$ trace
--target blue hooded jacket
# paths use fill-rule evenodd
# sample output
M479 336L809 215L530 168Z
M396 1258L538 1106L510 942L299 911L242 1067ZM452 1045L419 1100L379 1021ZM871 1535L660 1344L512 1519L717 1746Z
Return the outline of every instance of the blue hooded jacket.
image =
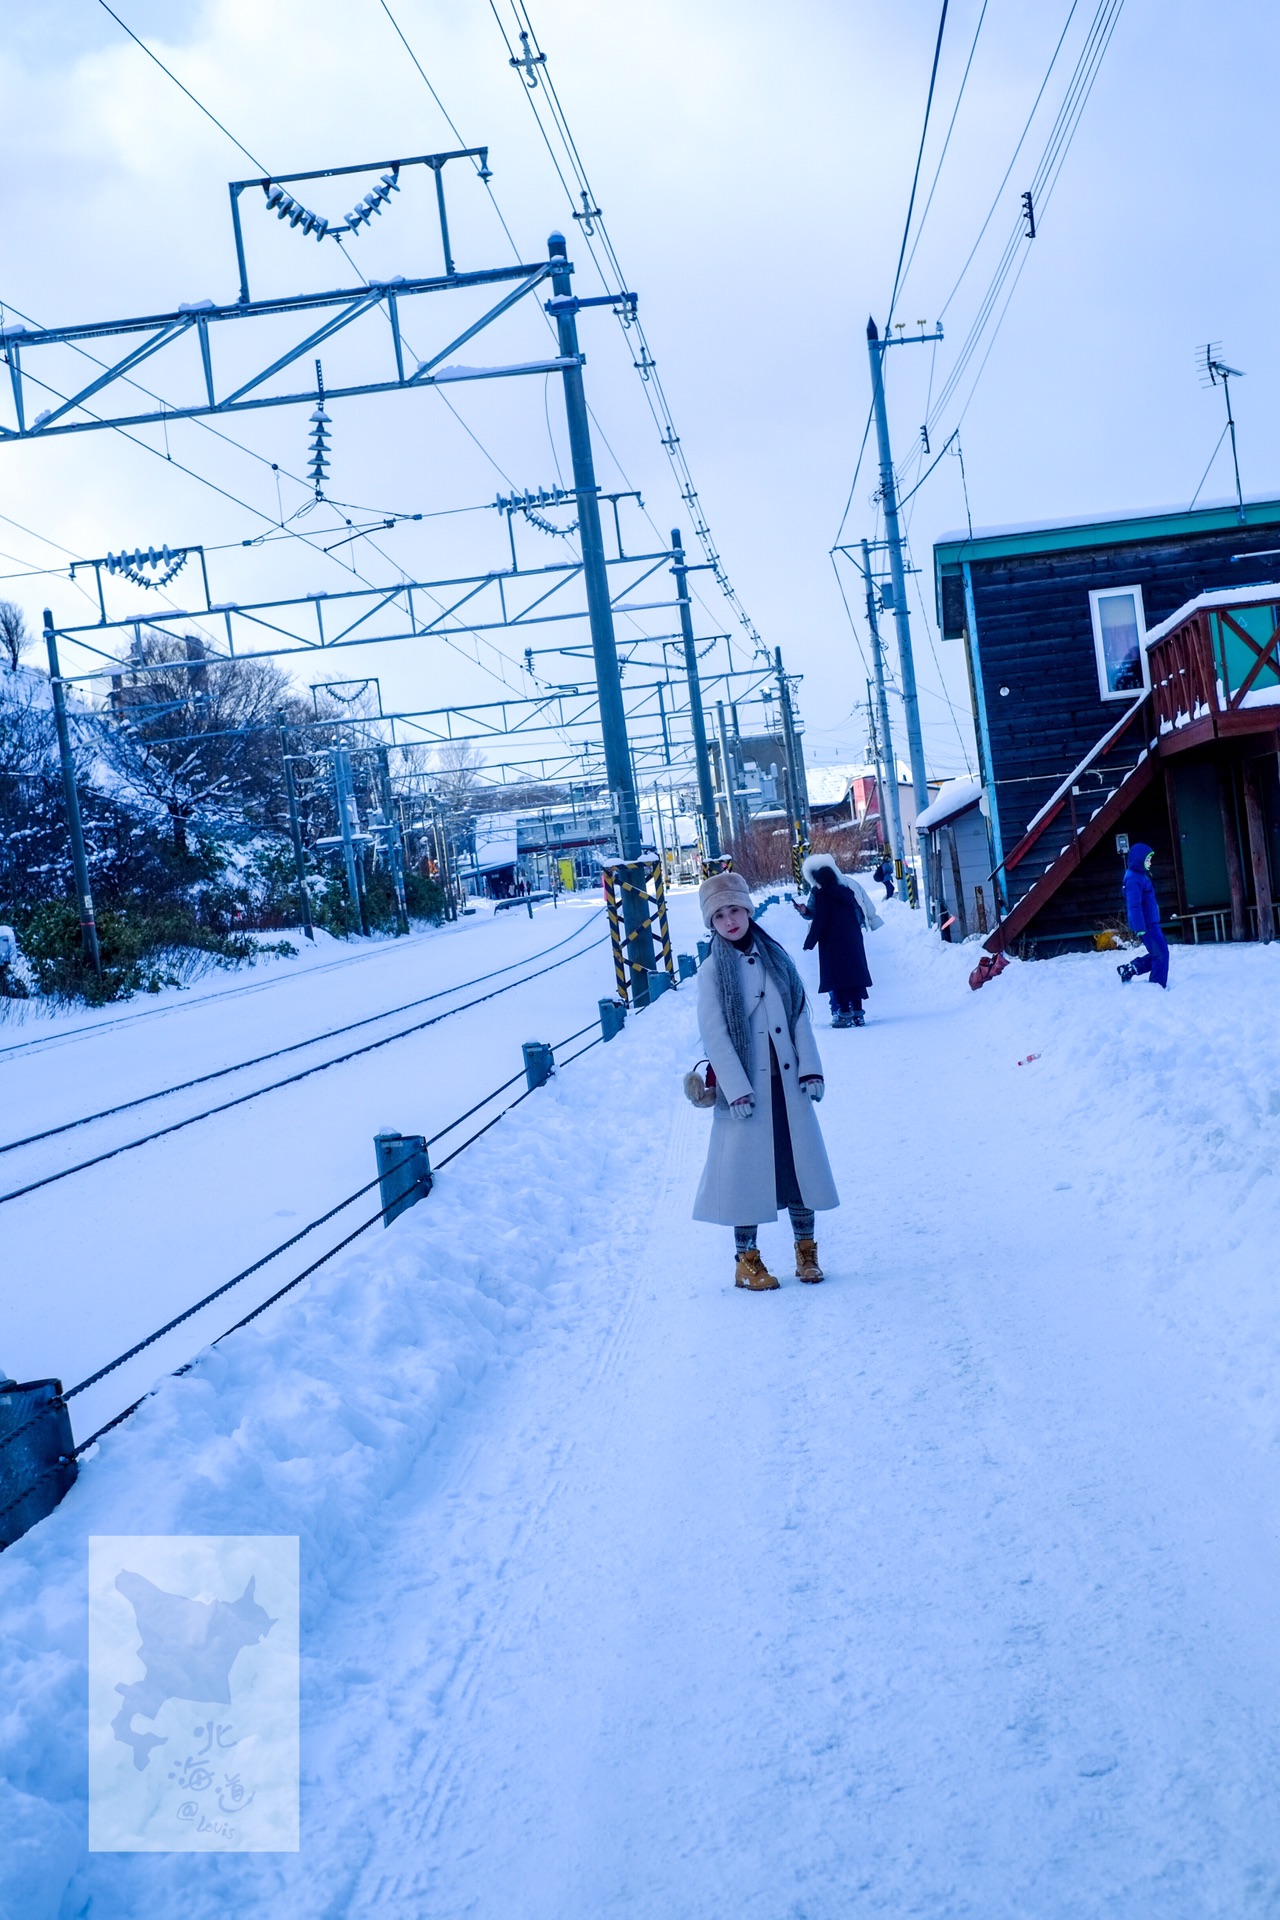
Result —
M1123 884L1127 914L1132 931L1139 935L1160 931L1160 916L1154 886L1145 869L1145 862L1154 850L1146 843L1135 843L1129 850Z

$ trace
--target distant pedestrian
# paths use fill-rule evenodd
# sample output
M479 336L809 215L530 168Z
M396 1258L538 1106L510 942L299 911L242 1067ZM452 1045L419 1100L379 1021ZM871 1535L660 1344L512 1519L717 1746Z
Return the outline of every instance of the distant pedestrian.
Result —
M886 857L881 860L873 870L873 879L883 885L885 889L884 897L886 900L895 897L895 889L892 862Z
M1150 846L1140 842L1130 847L1124 878L1124 893L1129 924L1133 932L1141 937L1147 951L1140 959L1120 965L1117 970L1122 982L1128 982L1138 975L1149 974L1151 983L1167 989L1169 962L1169 948L1161 927L1159 908L1149 871L1155 854Z
M874 930L883 924L865 890L850 876L842 873L832 856L818 853L805 860L802 871L812 890L807 903L793 902L798 912L813 922L804 944L807 951L817 946L820 966L819 990L828 993L834 1028L865 1025L863 1003L872 984L863 939L864 930Z
M741 875L731 871L709 877L700 887L699 904L711 934L710 952L698 975L698 1012L702 1044L716 1079L716 1097L708 1155L692 1216L696 1219L734 1227L736 1254L735 1286L755 1291L777 1289L779 1282L764 1265L757 1243L758 1223L775 1220L780 1207L788 1210L795 1246L796 1278L813 1284L823 1279L814 1236L814 1212L840 1205L814 1108L824 1093L824 1078L799 973L786 950L753 921L751 894Z

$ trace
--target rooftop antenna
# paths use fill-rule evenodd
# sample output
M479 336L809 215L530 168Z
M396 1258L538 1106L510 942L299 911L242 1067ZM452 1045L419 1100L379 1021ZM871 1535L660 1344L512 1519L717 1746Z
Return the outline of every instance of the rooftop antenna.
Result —
M1202 379L1202 385L1211 386L1222 385L1226 407L1228 429L1230 433L1239 522L1244 525L1246 519L1239 470L1236 431L1230 398L1229 383L1231 379L1244 377L1243 373L1226 365L1219 356L1221 343L1209 342L1203 349L1202 371L1206 378Z

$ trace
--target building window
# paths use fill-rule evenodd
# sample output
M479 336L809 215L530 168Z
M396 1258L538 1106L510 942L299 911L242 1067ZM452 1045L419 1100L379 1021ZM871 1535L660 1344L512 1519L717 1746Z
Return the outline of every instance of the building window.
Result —
M1145 645L1145 623L1141 586L1091 591L1090 602L1101 699L1125 699L1146 688L1149 684Z

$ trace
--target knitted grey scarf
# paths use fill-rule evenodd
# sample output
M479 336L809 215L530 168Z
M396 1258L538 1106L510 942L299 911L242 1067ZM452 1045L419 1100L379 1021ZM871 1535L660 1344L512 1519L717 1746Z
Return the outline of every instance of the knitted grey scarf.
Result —
M714 932L711 943L716 986L731 1043L749 1079L753 1076L753 1052L740 972L737 962L739 949ZM805 1005L805 990L798 972L785 948L753 922L752 933L754 948L780 992L791 1037L794 1043L796 1025Z

